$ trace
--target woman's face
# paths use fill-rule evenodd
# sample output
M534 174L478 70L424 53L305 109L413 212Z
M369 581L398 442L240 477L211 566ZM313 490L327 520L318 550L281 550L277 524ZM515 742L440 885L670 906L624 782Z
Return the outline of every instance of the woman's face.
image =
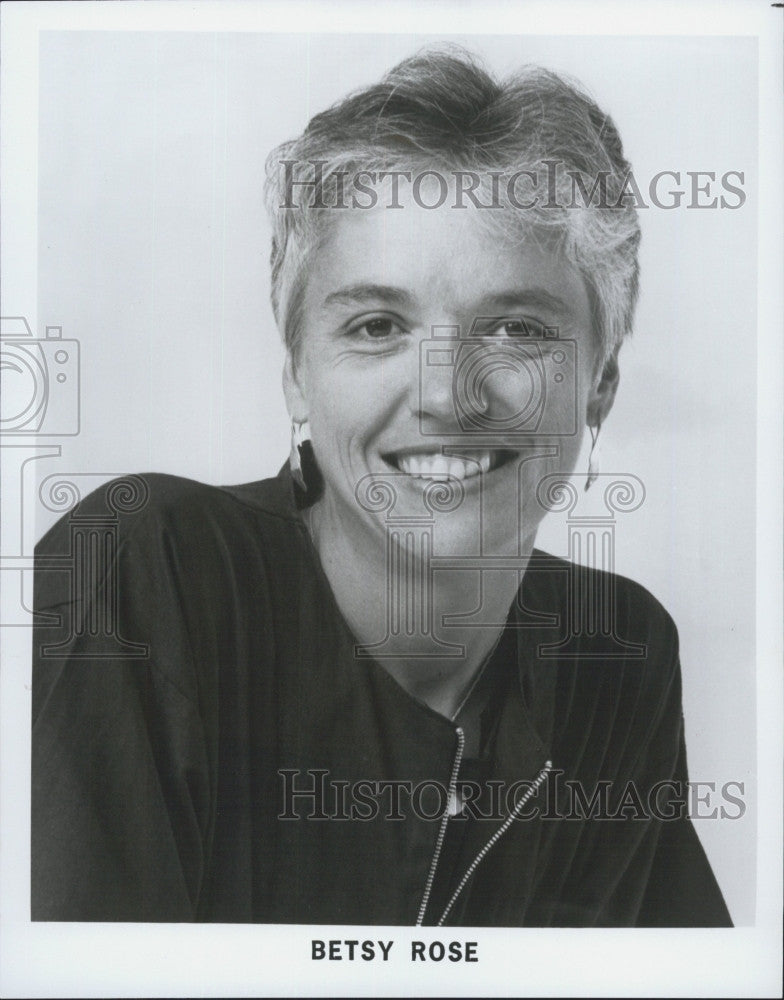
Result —
M284 383L291 417L310 421L314 452L326 485L319 515L355 541L384 530L384 517L359 500L372 482L387 482L396 496L392 517L428 517L424 494L435 478L450 482L463 496L451 511L436 514L439 547L445 554L516 553L532 538L545 510L535 493L543 475L573 470L586 422L603 418L612 403L616 380L602 377L598 339L592 328L590 299L581 274L554 249L532 236L517 245L489 230L474 207L427 209L405 199L401 209L348 210L332 221L328 233L311 257L304 299L302 341L297 363L287 362Z

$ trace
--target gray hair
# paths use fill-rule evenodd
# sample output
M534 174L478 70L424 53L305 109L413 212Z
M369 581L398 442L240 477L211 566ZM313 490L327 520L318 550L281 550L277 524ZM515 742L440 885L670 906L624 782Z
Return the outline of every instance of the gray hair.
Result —
M273 311L288 350L296 357L302 333L302 311L307 259L329 219L342 215L329 209L342 194L345 177L421 167L429 171L442 169L479 175L479 189L487 191L493 173L498 177L540 176L543 163L548 171L546 198L505 210L479 213L489 225L518 240L540 227L557 237L560 248L581 273L591 297L595 327L606 359L611 355L631 329L638 289L640 228L634 205L625 204L631 171L615 124L576 83L543 68L530 65L503 82L496 81L469 53L451 48L425 51L396 65L379 83L356 92L312 118L302 135L277 147L268 157L265 196L273 230L271 259ZM291 200L293 168L309 165L311 183L296 182L301 203L294 206Z

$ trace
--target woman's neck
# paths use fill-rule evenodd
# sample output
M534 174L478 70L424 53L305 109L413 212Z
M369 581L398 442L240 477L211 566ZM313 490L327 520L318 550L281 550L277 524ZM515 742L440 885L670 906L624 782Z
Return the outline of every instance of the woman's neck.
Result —
M339 609L358 642L407 692L447 718L453 718L503 629L533 546L533 535L521 553L514 541L517 566L501 570L465 568L458 565L433 567L426 544L421 546L415 530L351 537L326 506L318 504L304 512L304 518ZM455 614L465 619L454 622Z

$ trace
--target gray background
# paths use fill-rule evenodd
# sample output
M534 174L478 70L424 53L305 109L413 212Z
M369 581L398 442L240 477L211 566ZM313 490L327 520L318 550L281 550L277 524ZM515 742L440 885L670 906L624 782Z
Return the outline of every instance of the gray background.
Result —
M81 434L60 440L63 457L36 461L36 475L167 471L214 483L251 480L275 473L288 452L288 423L280 387L281 351L268 302L269 234L261 200L262 165L269 148L301 130L311 115L437 37L402 35L242 35L57 32L40 36L38 325L55 324L81 343ZM641 185L660 170L744 170L748 202L740 211L643 210L642 291L634 338L622 351L620 395L602 434L604 471L633 473L646 484L643 508L618 522L616 569L646 585L666 605L680 628L690 775L694 781L745 781L747 808L743 820L696 822L736 924L753 923L755 895L755 657L756 197L757 141L755 40L746 38L473 36L458 39L501 73L531 61L577 76L615 119ZM539 532L540 546L565 553L566 523L553 515ZM55 516L39 507L39 535Z

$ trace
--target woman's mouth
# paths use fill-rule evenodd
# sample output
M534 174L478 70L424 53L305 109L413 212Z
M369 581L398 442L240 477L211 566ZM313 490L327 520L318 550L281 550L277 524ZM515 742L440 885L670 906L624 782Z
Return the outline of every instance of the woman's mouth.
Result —
M501 449L460 449L460 455L448 455L441 452L402 451L382 456L386 462L402 472L414 478L440 480L457 479L461 481L484 475L496 469L514 457L514 452Z

